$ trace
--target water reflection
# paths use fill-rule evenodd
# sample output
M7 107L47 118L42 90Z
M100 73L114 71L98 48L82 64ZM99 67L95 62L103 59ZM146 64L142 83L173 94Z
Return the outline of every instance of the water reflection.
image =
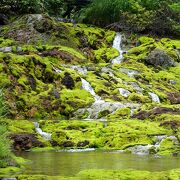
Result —
M53 175L72 176L78 173L79 171L87 169L128 169L128 168L140 170L156 171L160 171L167 170L180 167L180 158L174 157L165 157L143 156L139 156L131 154L127 154L118 152L115 152L90 151L88 152L31 152L24 152L20 154L23 157L32 160L32 163L28 164L25 171L26 174L40 174Z

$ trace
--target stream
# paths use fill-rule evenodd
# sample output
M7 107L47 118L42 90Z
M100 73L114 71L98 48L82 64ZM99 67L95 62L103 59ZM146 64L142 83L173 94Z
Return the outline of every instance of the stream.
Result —
M27 159L32 160L32 162L26 165L24 174L43 174L48 175L73 176L82 170L91 169L108 169L112 170L125 169L148 170L149 171L161 171L168 170L180 167L180 158L176 157L161 157L148 155L146 156L142 156L131 154L122 153L117 151L98 151L94 151L76 152L72 151L67 152L63 151L57 152L21 152L17 154Z

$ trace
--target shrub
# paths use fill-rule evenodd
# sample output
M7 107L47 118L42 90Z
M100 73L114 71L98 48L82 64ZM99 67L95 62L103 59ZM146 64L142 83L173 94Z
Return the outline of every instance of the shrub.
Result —
M0 124L0 168L4 168L4 167L8 166L11 160L12 155L10 149L10 142L7 137L7 130L5 126Z
M0 118L5 117L7 114L7 107L4 100L3 90L1 88L0 90Z
M82 19L86 23L92 23L96 25L106 26L113 27L117 29L133 31L134 32L151 31L155 33L159 33L163 34L167 33L171 34L177 34L178 32L177 28L179 16L178 14L179 6L180 4L175 0L113 0L115 1L109 0L92 0L92 3L88 6L84 8L81 14Z

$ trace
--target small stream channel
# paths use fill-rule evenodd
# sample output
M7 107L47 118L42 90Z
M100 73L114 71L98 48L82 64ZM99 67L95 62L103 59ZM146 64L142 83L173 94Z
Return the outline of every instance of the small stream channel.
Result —
M180 167L180 158L176 157L157 157L148 155L146 156L141 156L130 154L123 153L116 151L110 151L112 152L104 151L97 151L75 152L65 152L21 152L19 155L23 157L32 161L32 162L26 165L25 174L43 174L48 175L73 176L79 172L83 170L90 169L108 169L112 170L125 169L148 170L149 171L161 171L168 170Z

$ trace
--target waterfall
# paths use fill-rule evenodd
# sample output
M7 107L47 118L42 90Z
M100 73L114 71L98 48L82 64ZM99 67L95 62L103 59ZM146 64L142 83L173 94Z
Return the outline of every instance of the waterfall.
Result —
M34 122L35 129L37 133L41 135L45 140L51 140L51 136L52 134L41 131L43 130L39 127L39 123L38 122Z
M150 95L153 102L160 103L160 99L159 98L156 94L149 92L148 94Z
M117 49L119 52L119 56L115 58L112 60L112 64L118 63L116 64L118 64L122 62L123 56L123 51L121 47L122 40L122 36L121 33L117 33L113 42L113 48Z
M129 150L134 154L142 155L146 155L150 154L150 151L151 149L155 151L156 153L158 150L158 149L163 141L168 138L170 138L170 139L174 141L172 142L178 143L178 141L176 137L175 136L159 135L160 136L155 136L156 140L155 139L155 144L153 145L147 144L149 145L136 145L132 147L128 148L128 150Z
M85 79L81 78L82 85L82 89L86 90L87 91L94 97L95 101L90 107L78 109L75 113L76 116L83 114L88 111L89 115L86 119L97 119L100 112L105 111L109 111L109 113L113 113L114 112L118 109L120 108L124 108L128 107L134 110L140 107L140 104L129 103L117 102L107 102L101 99L101 97L97 95L92 87L89 82L88 83Z
M88 83L85 79L81 78L82 85L82 89L86 90L87 91L94 97L95 101L97 101L101 99L101 97L97 95L92 87L89 82Z

